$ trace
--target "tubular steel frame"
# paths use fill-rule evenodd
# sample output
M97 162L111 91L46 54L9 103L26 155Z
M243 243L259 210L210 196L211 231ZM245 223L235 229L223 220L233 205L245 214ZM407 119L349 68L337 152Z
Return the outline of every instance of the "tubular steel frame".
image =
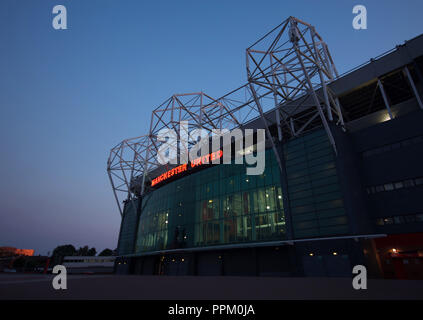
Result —
M163 166L157 160L158 151L163 142L157 139L159 131L163 129L173 129L178 135L186 129L179 127L182 121L188 121L187 134L193 130L200 128L207 131L238 128L255 119L261 119L266 130L267 137L271 144L281 170L282 165L269 127L275 123L277 128L277 139L280 141L298 136L302 133L319 125L323 126L336 154L336 146L328 122L336 121L337 124L344 125L340 104L338 99L327 85L339 76L327 46L313 26L294 17L290 17L246 49L246 65L248 82L242 86L217 99L213 98L203 92L173 95L152 112L149 134L138 137L124 140L111 150L107 164L107 170L121 216L123 212L121 205L122 201L132 201L143 194L146 181L152 180L148 173ZM190 149L191 145L184 146L179 143L174 146L179 152L186 148ZM164 165L166 171L169 165Z
M328 87L328 83L332 82L338 75L327 45L312 25L293 17L289 18L272 30L246 50L247 60L247 69L248 81L253 92L259 87L263 87L273 92L278 130L278 138L281 142L283 131L287 134L288 138L297 136L311 125L318 116L336 153L336 146L327 121L333 121L335 117L338 124L344 125L340 104L336 96ZM257 105L266 127L266 131L271 135L260 104L257 100Z

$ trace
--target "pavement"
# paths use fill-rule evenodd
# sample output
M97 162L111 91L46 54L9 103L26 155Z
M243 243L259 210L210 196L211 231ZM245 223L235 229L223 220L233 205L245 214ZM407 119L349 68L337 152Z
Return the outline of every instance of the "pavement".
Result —
M129 275L67 275L67 290L55 290L52 285L54 275L28 274L0 274L0 300L63 300L76 299L80 300L101 299L185 300L297 300L312 299L325 300L329 299L344 300L387 300L419 300L423 299L423 280L408 280L368 279L366 290L355 290L352 286L352 279L346 278L286 278L256 277L205 277L183 276L151 276Z

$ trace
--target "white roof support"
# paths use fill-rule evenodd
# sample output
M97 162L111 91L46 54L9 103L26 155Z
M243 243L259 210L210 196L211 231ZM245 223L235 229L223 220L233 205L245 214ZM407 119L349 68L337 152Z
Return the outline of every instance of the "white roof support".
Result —
M423 111L423 104L414 82L407 66L405 66L404 69L404 71L409 81L412 88L414 94L419 105L420 109L422 109Z

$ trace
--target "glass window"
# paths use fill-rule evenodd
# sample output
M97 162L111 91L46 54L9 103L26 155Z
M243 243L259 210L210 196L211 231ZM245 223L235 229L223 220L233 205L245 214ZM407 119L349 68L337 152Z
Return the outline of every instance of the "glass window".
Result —
M233 184L234 184L233 188L234 192L239 192L240 190L240 177L241 176L237 175L233 177Z
M404 187L404 185L402 181L398 181L400 182L395 182L394 186L396 190L397 189L400 189Z
M232 196L226 196L223 201L223 216L226 217L232 216Z
M385 225L390 225L394 223L393 218L389 217L390 218L384 218L383 220Z
M376 220L376 225L383 226L384 224L384 219L383 218L379 218L377 219Z
M382 152L387 152L391 150L391 146L389 144L388 146L384 146L382 149Z
M235 222L232 218L228 218L224 220L224 242L227 243L234 242L235 240L235 235L236 229Z
M141 214L136 243L136 252L167 249L183 246L196 246L248 241L259 239L283 239L285 232L285 223L279 173L273 152L266 151L267 160L265 173L260 176L247 176L245 165L221 165L208 168L166 184L151 193L146 195ZM257 189L257 183L263 187Z
M242 215L242 197L240 193L238 193L233 195L233 215L237 216Z
M264 212L266 211L268 207L267 203L266 190L265 188L261 188L260 190L259 188L257 195L258 193L258 203L259 211L257 212Z
M408 216L404 216L405 221L408 223L415 222L416 220L416 219L415 215L406 215Z
M263 187L265 184L265 173L262 174L257 176L257 187Z
M242 175L241 174L240 179L241 189L244 190L250 189L251 185L249 177L250 176Z
M384 152L383 147L379 147L381 148L378 148L374 150L374 154L382 154L380 153Z
M265 182L264 180L265 185L271 185L273 180L272 171L271 173L271 168L267 168L265 171L264 176L264 178Z
M407 187L413 187L414 185L414 181L411 179L407 180L404 181L404 186Z
M394 185L392 183L388 183L384 185L385 192L386 191L390 191L394 190Z
M413 138L413 143L415 144L423 142L423 136L420 136Z
M278 166L273 166L272 169L272 182L275 184L279 184L280 182L281 177L280 176L280 170Z
M401 148L401 143L395 143L391 145L391 149L393 150Z
M237 241L246 241L250 238L248 235L248 220L249 216L242 216L237 218L236 219L236 233Z
M214 221L213 224L213 229L214 227L213 234L213 242L216 243L220 242L220 222L218 221Z
M274 186L266 188L265 194L266 200L266 210L271 211L277 210L276 209L276 196L275 187Z
M257 239L266 239L270 238L271 234L271 225L269 219L269 214L266 213L262 214L256 215L256 233Z
M277 187L277 197L278 209L282 209L284 208L283 203L282 189L281 187Z
M401 143L403 147L406 147L411 145L412 144L412 140L410 139L408 139L401 142Z
M243 192L242 195L242 200L243 206L242 215L245 215L250 213L250 196L248 192Z
M219 218L219 200L217 199L208 199L210 200L206 200L202 201L201 206L202 206L201 211L202 209L201 221L206 221Z
M384 186L382 185L380 186L376 186L375 188L376 192L383 192L384 190Z
M397 224L403 224L405 221L403 217L401 216L398 216L394 217L394 223Z

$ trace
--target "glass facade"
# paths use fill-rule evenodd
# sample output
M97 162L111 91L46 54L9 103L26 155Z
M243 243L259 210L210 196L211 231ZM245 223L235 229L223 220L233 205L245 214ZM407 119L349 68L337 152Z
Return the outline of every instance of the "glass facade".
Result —
M339 183L339 178L335 163L335 157L333 149L324 130L318 130L287 142L284 146L284 150L287 178L289 203L291 212L293 232L295 238L317 237L323 236L343 235L349 233L349 228L347 216Z
M136 241L135 253L151 251L189 247L196 247L268 240L281 240L285 238L285 221L280 180L280 172L272 150L266 150L266 162L264 174L256 176L246 175L246 165L227 164L210 167L166 184L154 191L144 196Z
M129 201L125 203L119 238L118 249L118 254L120 255L129 254L133 253L134 239L136 235L137 218L137 214L138 200L132 200L134 201Z

